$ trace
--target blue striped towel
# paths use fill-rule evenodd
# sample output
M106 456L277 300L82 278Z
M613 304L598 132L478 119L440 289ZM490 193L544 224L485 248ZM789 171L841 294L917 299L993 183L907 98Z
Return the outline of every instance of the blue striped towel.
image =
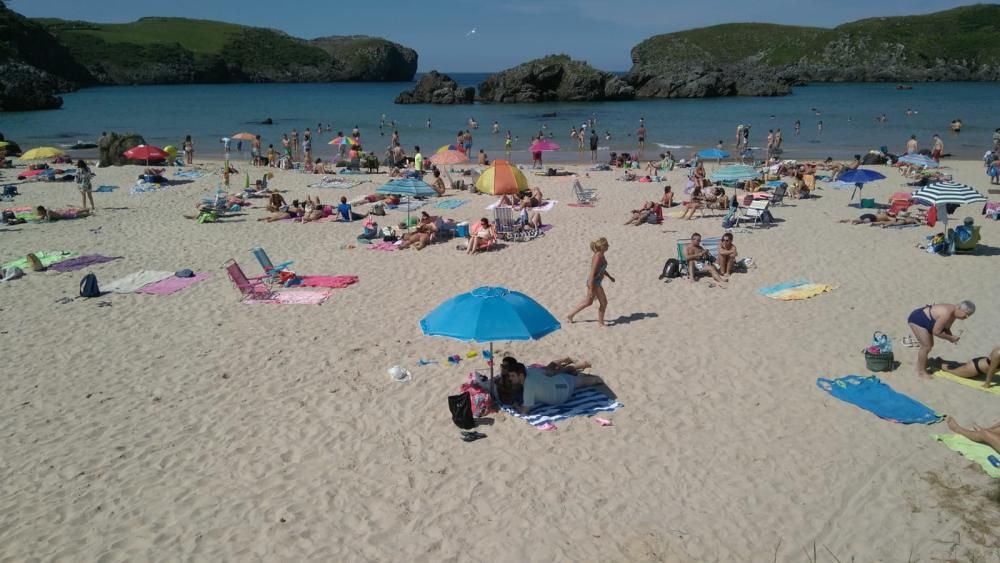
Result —
M574 393L569 401L560 405L543 405L536 408L529 414L525 415L519 413L511 407L504 406L503 410L515 417L523 419L533 426L540 426L546 423L552 423L572 417L579 416L591 416L601 412L612 412L622 407L622 403L609 397L595 388L583 388Z
M468 200L462 199L447 199L442 201L437 202L434 206L435 208L444 209L456 209L468 202Z

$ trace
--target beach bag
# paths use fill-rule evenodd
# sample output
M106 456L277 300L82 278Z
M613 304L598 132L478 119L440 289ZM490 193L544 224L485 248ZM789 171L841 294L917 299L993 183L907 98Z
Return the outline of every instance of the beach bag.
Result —
M725 216L722 221L722 227L725 229L730 229L735 227L737 222L736 213L736 209L731 209Z
M449 409L452 415L452 419L456 426L466 430L475 428L476 424L472 414L471 399L469 392L464 392L458 395L449 396L448 401Z
M80 283L79 293L80 297L87 298L99 297L101 294L95 274L91 273L87 273L83 278Z
M469 374L469 380L461 386L460 393L468 393L470 397L472 414L474 418L482 417L497 411L497 409L490 394L477 377L477 374L474 372Z
M864 209L872 209L877 207L874 197L870 199L866 198L862 198L860 201L860 207Z
M864 349L864 355L867 369L874 372L891 371L894 369L894 354L891 352L872 352L871 349Z
M680 264L677 259L671 258L666 261L662 270L661 277L671 278L677 278L681 276L680 269Z

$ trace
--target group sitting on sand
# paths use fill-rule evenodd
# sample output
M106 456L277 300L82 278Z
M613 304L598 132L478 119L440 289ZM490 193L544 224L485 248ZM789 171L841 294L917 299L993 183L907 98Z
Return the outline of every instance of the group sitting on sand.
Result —
M527 367L512 357L508 356L501 361L501 371L497 388L499 399L505 404L510 405L522 414L528 414L535 407L541 405L559 405L567 402L578 388L603 385L603 380L599 377L581 373L592 365L588 362L576 361L568 357L555 360L542 367Z
M540 207L545 203L542 192L537 186L529 192L522 195L519 200L516 196L503 195L498 202L497 206L520 208L529 208Z

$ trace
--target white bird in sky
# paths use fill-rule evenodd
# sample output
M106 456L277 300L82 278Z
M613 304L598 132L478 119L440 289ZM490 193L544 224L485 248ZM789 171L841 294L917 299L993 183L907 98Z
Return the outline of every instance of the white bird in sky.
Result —
M465 36L466 38L470 37L474 34L476 33L476 29L474 27L473 29L466 33Z

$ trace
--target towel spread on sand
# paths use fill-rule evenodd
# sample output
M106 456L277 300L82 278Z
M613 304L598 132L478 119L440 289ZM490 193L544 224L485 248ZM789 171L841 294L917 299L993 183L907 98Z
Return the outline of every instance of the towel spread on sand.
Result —
M440 209L457 209L469 201L465 199L446 199L435 203L434 207Z
M960 454L970 460L980 465L989 476L995 478L1000 478L1000 468L995 467L989 462L988 457L993 456L1000 458L1000 453L996 452L988 445L977 443L963 436L957 434L933 435L934 440L940 441L954 451Z
M530 208L531 211L545 212L550 211L554 208L557 203L557 200L545 200L541 206ZM493 210L500 205L501 198L492 204L484 208L488 210Z
M273 293L270 299L256 299L248 297L243 299L241 303L248 304L293 304L320 305L330 297L331 292L327 291L291 290L281 290Z
M538 406L526 415L520 413L508 406L504 406L503 410L514 417L522 419L537 427L547 423L551 423L576 416L589 416L602 412L612 412L622 407L623 405L595 388L586 387L578 390L573 394L569 401L560 405L546 405Z
M178 178L197 179L210 175L211 173L200 170L178 170L180 171L175 171L174 176Z
M983 381L975 378L964 378L943 370L939 370L934 373L935 376L986 392L994 394L1000 395L1000 383L993 384L989 389L982 387Z
M114 257L100 255L84 255L54 263L50 268L50 270L61 272L66 272L79 270L94 265L118 260L124 258L120 256Z
M778 300L787 301L808 299L822 293L828 292L833 290L834 286L827 284L812 283L808 280L803 279L789 282L785 282L772 286L760 288L758 292L763 295Z
M412 212L422 207L427 204L427 202L418 200L413 200L409 201L404 201L396 205L389 205L385 206L386 209L404 212Z
M391 242L383 242L371 244L367 247L371 250L393 251L398 250L397 244Z
M350 189L366 182L363 181L351 180L338 178L324 178L320 181L307 186L313 188Z
M124 293L132 293L147 285L155 283L174 276L174 272L164 271L149 271L141 270L107 284L100 284L101 292Z
M194 276L185 278L174 275L160 281L146 285L135 291L137 293L157 295L169 295L185 289L190 286L211 277L212 274L208 272L197 272Z
M869 411L884 419L905 424L932 424L938 422L943 418L925 405L907 396L897 392L874 376L863 377L855 375L849 375L833 380L819 377L816 381L817 386L836 398Z
M47 267L58 262L69 259L77 254L75 252L63 251L40 251L33 253L39 260L43 266ZM30 266L25 256L21 258L8 262L2 265L3 269L17 267L26 271L30 271Z
M99 193L113 192L116 189L118 189L118 186L106 185L102 185L92 191Z
M347 275L331 276L324 276L316 275L312 276L306 275L297 277L303 281L297 286L308 287L341 288L345 288L359 281L358 276Z
M567 204L571 207L586 208L592 208L595 206L594 203L586 202L588 203L573 203Z

